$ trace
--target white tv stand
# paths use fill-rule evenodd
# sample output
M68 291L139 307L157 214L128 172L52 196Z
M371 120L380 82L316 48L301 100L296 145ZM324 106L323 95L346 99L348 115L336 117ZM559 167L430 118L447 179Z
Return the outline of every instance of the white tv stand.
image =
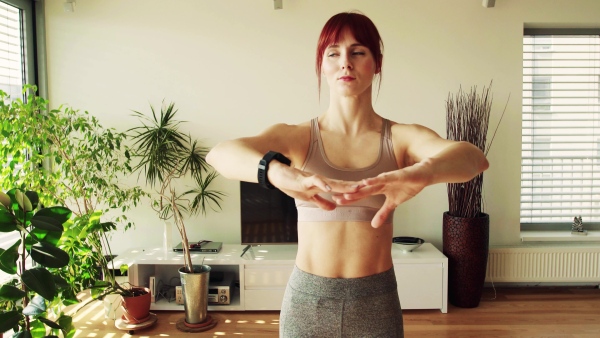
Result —
M213 270L234 274L240 285L232 287L232 298L230 305L209 305L208 311L280 310L284 290L293 268L297 249L297 245L266 245L253 247L240 257L245 246L225 243L219 254L193 253L192 258L193 264L209 264ZM405 253L394 247L392 254L402 309L440 309L442 313L447 313L447 293L448 259L430 243L426 243L411 253ZM178 270L183 264L183 257L181 253L173 252L165 252L162 248L147 250L132 250L116 259L117 263L128 264L129 282L133 285L148 286L149 277L153 276L165 283L179 284ZM151 310L176 310L183 311L183 306L163 298L152 304Z

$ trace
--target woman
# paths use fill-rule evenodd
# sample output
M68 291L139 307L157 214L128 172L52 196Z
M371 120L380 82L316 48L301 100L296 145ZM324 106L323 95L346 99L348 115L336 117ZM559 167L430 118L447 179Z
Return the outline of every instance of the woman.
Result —
M320 89L321 77L326 79L330 93L329 108L316 119L297 125L276 124L258 135L223 142L214 147L207 156L208 162L226 178L259 183L268 188L276 187L295 199L298 211L298 250L295 267L287 286L281 311L280 335L286 337L403 337L403 325L391 255L393 210L400 204L416 195L429 184L469 181L489 166L482 152L470 143L447 141L423 126L402 124L387 120L376 113L372 105L372 86L374 78L381 75L383 45L377 29L370 19L360 13L341 13L330 18L323 28L318 42L316 66Z

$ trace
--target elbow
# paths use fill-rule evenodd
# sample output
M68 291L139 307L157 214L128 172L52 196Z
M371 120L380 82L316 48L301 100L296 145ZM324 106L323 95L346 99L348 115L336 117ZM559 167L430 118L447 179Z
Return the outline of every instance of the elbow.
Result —
M206 154L205 159L208 164L214 167L214 156L215 158L214 152L214 148L213 148Z
M489 168L489 162L485 156L484 156L482 160L483 161L480 161L479 171L480 173L483 172Z
M205 159L208 164L214 167L218 164L219 152L220 147L221 149L222 143L219 143L216 145L206 154Z

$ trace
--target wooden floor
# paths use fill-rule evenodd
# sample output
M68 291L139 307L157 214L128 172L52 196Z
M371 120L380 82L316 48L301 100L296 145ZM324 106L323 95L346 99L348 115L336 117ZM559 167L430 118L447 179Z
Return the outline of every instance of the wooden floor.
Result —
M483 298L479 307L472 309L463 309L449 305L448 313L444 314L437 310L405 310L404 315L405 337L532 337L600 337L600 289L588 287L574 288L531 288L498 288L495 300L493 289L485 289ZM177 321L183 317L183 312L157 312L158 321L153 327L135 332L136 337L223 337L278 337L279 312L209 312L218 322L217 326L207 332L190 334L178 331L175 326ZM74 317L74 325L79 329L74 337L131 337L127 332L117 330L114 326L114 321L105 319L101 304L94 310L94 306L88 306Z

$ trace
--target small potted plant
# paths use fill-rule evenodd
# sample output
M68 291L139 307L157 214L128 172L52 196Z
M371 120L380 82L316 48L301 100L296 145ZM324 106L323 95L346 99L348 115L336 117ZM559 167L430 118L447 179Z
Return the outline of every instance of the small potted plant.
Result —
M139 112L133 112L143 125L129 129L129 138L134 142L132 147L134 156L139 157L139 162L134 169L144 173L146 184L155 189L153 207L162 221L173 221L180 235L184 261L180 273L181 279L201 279L183 282L184 304L186 314L185 323L191 325L206 322L207 294L201 295L197 293L201 290L207 291L207 285L203 288L185 288L186 285L200 285L208 283L210 267L203 265L193 265L185 223L185 216L200 213L205 214L208 208L215 210L220 208L220 202L224 195L221 191L210 190L209 187L218 174L212 170L205 159L208 149L201 146L197 140L179 130L181 122L175 119L177 111L172 102L168 105L161 107L160 116L151 105L152 116L149 117ZM178 189L191 179L195 186L181 193ZM201 309L188 309L193 304L200 304Z

